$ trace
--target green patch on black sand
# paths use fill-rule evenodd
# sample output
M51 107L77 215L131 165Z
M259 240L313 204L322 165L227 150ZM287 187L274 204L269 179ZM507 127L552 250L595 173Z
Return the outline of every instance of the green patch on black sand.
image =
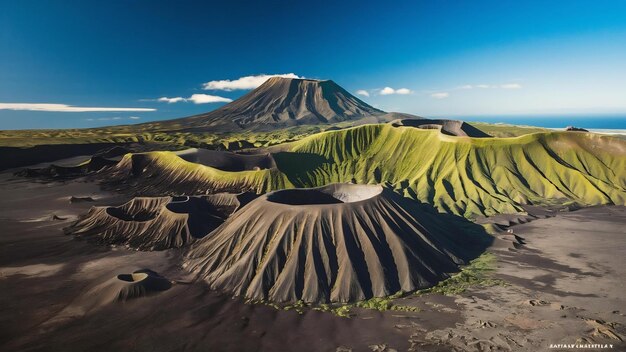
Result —
M497 258L494 254L488 252L483 254L479 257L473 260L458 273L430 288L419 290L415 293L416 295L431 294L454 295L460 294L473 287L485 287L503 285L507 284L502 280L493 278L493 272L495 271Z

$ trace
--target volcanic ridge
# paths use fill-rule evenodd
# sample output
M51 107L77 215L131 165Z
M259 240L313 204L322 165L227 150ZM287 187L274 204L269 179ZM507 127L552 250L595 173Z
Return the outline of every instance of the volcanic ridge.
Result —
M398 119L391 122L394 127L414 127L424 129L435 129L440 131L441 133L454 136L481 138L490 137L488 134L473 126L463 121L459 120L435 119L426 119L422 118L418 119L411 118L409 119Z

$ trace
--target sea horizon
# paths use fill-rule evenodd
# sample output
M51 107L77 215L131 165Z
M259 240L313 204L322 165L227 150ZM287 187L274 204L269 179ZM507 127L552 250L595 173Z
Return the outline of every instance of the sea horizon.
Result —
M522 126L530 126L554 129L563 129L569 126L573 126L579 128L608 131L619 131L626 130L626 114L617 114L613 115L601 114L589 114L584 116L580 115L512 115L504 116L482 115L458 116L449 116L448 119L459 119L468 122L480 122L496 124L508 124Z

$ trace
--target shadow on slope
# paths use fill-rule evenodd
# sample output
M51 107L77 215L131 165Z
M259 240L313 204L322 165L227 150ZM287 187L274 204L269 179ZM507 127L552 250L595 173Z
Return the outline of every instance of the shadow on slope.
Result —
M276 166L272 155L268 153L264 154L239 154L231 152L192 148L184 151L174 153L186 161L216 168L220 170L237 172L242 171L258 170L275 168Z
M311 153L278 152L273 154L278 170L285 174L286 176L292 184L304 187L308 184L309 175L316 170L330 165L330 160L320 155Z

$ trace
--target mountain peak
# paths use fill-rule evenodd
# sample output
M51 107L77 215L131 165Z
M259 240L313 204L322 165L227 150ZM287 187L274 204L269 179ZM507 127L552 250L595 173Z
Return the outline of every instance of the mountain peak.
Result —
M274 83L284 81L289 82L293 81L300 82L322 82L327 81L329 80L324 80L305 78L297 78L287 77L277 76L273 76L266 80L264 83Z
M214 131L220 131L246 129L268 129L307 124L325 124L377 116L385 113L371 106L354 96L331 80L322 80L298 78L271 77L257 88L238 99L209 113L169 121L185 129L194 130L210 129Z

